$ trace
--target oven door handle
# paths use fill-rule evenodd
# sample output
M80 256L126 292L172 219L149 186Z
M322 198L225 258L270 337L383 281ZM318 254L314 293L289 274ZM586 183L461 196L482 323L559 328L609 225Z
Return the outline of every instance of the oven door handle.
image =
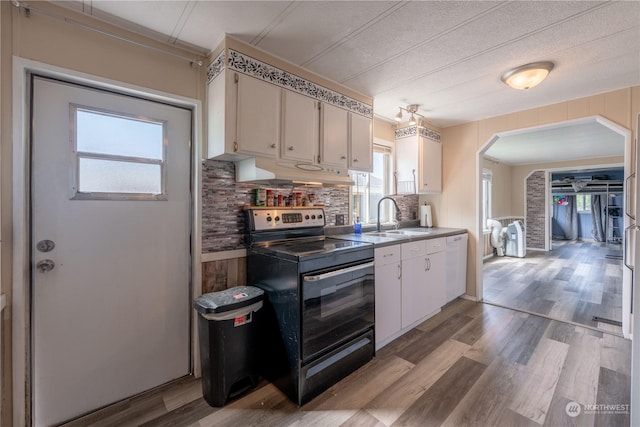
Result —
M370 262L358 265L326 273L318 275L310 276L305 276L303 280L306 282L312 282L321 281L333 277L369 268L374 266L374 262Z

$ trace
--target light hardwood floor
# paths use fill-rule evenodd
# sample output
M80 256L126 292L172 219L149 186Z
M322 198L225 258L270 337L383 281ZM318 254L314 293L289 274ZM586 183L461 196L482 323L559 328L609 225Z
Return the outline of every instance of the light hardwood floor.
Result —
M623 426L629 423L629 412L607 413L602 410L593 412L583 405L604 404L629 405L630 373L630 342L614 335L482 303L456 300L441 312L379 351L375 359L335 385L300 409L270 383L262 381L257 388L219 408L212 408L203 400L199 380L189 379L113 406L69 424L69 426L267 426L466 426ZM570 402L577 402L582 412L576 417L570 417L565 409Z
M484 299L489 302L504 306L532 312L556 319L580 324L616 333L622 334L622 328L607 323L592 321L593 316L621 322L622 310L622 278L623 266L621 256L621 245L592 242L553 241L553 250L548 252L528 251L525 258L503 257L492 257L483 264L483 283Z

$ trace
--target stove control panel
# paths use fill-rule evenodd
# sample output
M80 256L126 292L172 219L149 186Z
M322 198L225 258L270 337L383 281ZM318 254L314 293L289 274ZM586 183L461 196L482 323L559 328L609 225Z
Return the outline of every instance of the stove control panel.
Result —
M322 208L310 207L305 208L288 208L258 209L249 211L250 222L250 226L253 231L274 230L309 227L322 227L326 225L324 211Z

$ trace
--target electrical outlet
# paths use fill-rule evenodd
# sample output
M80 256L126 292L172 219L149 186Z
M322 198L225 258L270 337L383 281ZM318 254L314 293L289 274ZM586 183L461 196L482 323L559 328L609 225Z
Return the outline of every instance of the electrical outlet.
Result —
M335 224L336 226L341 225L345 225L345 221L344 214L336 214L335 217Z

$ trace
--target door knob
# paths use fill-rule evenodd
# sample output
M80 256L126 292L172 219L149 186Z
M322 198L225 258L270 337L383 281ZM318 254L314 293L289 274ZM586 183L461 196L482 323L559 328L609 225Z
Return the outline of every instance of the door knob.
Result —
M37 250L41 252L49 252L55 248L55 244L53 241L49 240L40 240L36 245Z
M55 265L54 261L53 261L49 259L45 259L40 261L36 264L36 266L37 270L41 273L46 273L54 269Z

